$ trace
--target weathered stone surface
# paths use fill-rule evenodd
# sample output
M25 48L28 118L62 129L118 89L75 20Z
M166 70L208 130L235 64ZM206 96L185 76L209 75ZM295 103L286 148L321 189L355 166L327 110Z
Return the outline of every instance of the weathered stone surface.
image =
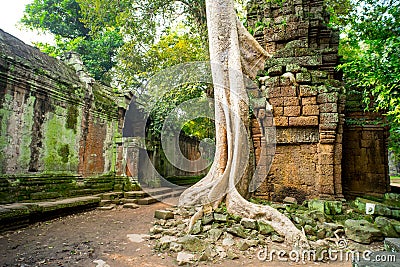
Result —
M174 217L174 216L173 212L165 210L156 210L155 213L154 217L158 219L168 220L169 219L173 219Z
M203 230L203 228L201 220L198 220L193 226L193 227L190 232L191 234L195 235L200 234Z
M202 240L197 237L189 235L187 235L178 239L176 242L182 244L183 248L186 250L193 252L201 252L205 250L207 246L207 244Z
M308 206L310 210L315 210L319 211L323 213L325 212L325 205L323 200L311 200L308 202Z
M257 230L258 226L257 228L257 221L252 219L245 218L242 218L241 222L240 220L240 224L245 228L248 229L252 229Z
M193 263L195 259L195 255L193 254L188 253L184 252L179 252L177 255L177 261L179 266L180 266Z
M297 200L295 198L291 197L285 197L283 200L284 203L293 204L297 204Z
M218 240L221 236L223 232L221 229L212 229L208 231L208 237L211 241L215 242L218 241Z
M228 219L228 215L224 214L216 213L214 213L214 217L215 221L220 222L226 222Z
M239 257L234 251L230 250L228 250L226 254L227 254L227 258L231 260L239 259Z
M284 238L278 235L274 234L271 236L271 241L279 243L283 243L284 242Z
M154 225L152 228L151 227L149 231L151 235L152 233L153 235L156 234L162 233L164 230L164 228L158 225Z
M170 242L169 250L173 252L178 252L182 251L183 247L181 244L175 242L175 241L171 241L173 242Z
M384 243L386 251L396 252L400 253L400 239L398 238L385 238Z
M242 225L236 224L231 227L227 228L227 232L239 237L243 238L247 238L245 237L247 236Z
M386 218L386 217L379 216L375 218L375 224L385 237L389 237L394 238L400 237L399 233L396 231L395 226L396 225L397 227L400 226L400 222Z
M342 212L342 210L343 206L341 201L325 201L324 206L324 210L325 214L331 215L335 215L343 213Z
M235 243L235 241L234 241L232 236L226 236L222 241L222 245L225 246L233 246Z
M203 225L206 225L213 222L214 220L214 215L211 211L210 213L207 213L203 215L202 220Z
M271 226L265 222L261 220L259 220L257 221L260 234L266 235L270 234L275 231L272 227L273 226Z
M146 234L128 234L127 236L130 242L137 243L141 243L151 238L150 237L150 236Z
M172 242L174 242L178 239L174 236L164 235L166 236L161 237L159 240L159 244L160 248L164 250L170 248L171 241Z
M345 231L347 238L360 243L365 244L369 244L373 242L374 241L382 241L383 237L382 233L378 229L374 227L374 225L365 220L351 220L349 219L345 221Z

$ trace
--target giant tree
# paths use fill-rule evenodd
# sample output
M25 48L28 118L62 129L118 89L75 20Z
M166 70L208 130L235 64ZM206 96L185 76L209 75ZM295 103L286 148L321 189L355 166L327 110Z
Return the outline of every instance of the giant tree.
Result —
M200 205L201 209L193 216L189 228L193 225L196 220L202 215L203 211L215 208L224 201L229 212L244 217L264 220L268 223L279 233L285 236L286 240L289 244L296 244L302 246L307 245L307 240L304 234L285 216L272 207L253 204L244 199L250 181L248 175L249 167L248 154L249 140L246 128L248 121L249 105L244 83L243 72L254 78L258 69L263 67L267 54L264 50L247 31L238 20L235 12L233 0L206 0L206 8L212 76L213 80L215 105L216 141L216 151L214 161L208 174L199 182L185 191L181 196L179 202L180 206Z

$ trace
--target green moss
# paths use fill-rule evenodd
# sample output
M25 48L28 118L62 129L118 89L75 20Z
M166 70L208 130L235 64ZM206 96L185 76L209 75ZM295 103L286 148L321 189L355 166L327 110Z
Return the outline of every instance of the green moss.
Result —
M76 133L77 129L78 113L78 109L73 105L69 105L67 113L66 126L67 129L71 129L75 131L73 132Z
M0 110L0 173L4 173L5 162L6 158L6 154L4 150L8 145L8 136L7 131L8 125L8 121L12 112L12 96L8 94L7 93L4 97L3 106Z
M72 171L76 170L79 162L78 155L78 146L76 132L72 129L65 128L67 117L67 110L57 106L54 113L48 113L44 125L44 153L43 162L46 171Z
M20 155L18 160L20 165L22 169L28 169L29 164L31 157L31 152L30 147L32 140L32 128L34 120L34 107L35 99L37 99L33 96L30 96L27 100L23 117L22 141L21 143L20 150Z
M65 145L61 145L58 150L58 154L61 158L61 161L64 163L68 163L69 159L70 150L69 149L69 145L67 144L63 144Z

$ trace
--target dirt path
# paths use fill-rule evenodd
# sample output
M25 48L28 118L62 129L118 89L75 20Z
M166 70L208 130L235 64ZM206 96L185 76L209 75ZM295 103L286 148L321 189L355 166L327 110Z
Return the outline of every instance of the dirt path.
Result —
M46 222L38 223L17 231L3 233L0 237L0 267L13 266L29 267L38 266L94 266L98 265L93 261L100 260L105 261L110 267L141 266L177 266L175 259L176 255L168 255L168 253L157 253L153 251L151 241L145 241L141 243L133 243L127 238L127 234L147 234L153 220L154 210L166 208L166 204L158 203L148 206L143 206L138 209L117 209L109 211L95 210L65 217ZM277 267L298 265L303 266L352 266L349 262L342 263L338 262L327 264L320 263L302 264L274 262L260 262L255 254L252 259L245 257L235 260L224 260L219 263L199 263L200 266L273 266Z

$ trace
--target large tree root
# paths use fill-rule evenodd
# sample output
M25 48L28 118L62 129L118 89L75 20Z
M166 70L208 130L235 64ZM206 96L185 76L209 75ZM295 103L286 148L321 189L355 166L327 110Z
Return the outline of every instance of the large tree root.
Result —
M210 46L210 57L213 61L211 65L214 86L216 131L216 152L213 165L206 177L183 193L179 201L179 206L210 205L216 208L224 199L229 213L243 217L262 220L269 224L280 234L284 236L287 244L296 247L308 247L307 239L304 233L295 227L289 218L270 206L255 205L243 198L241 194L247 193L248 185L250 181L248 176L249 162L248 114L249 110L247 93L245 89L242 70L253 79L258 69L263 68L267 53L237 20L233 0L206 0L207 20ZM202 215L203 210L201 209L191 218L189 230Z

